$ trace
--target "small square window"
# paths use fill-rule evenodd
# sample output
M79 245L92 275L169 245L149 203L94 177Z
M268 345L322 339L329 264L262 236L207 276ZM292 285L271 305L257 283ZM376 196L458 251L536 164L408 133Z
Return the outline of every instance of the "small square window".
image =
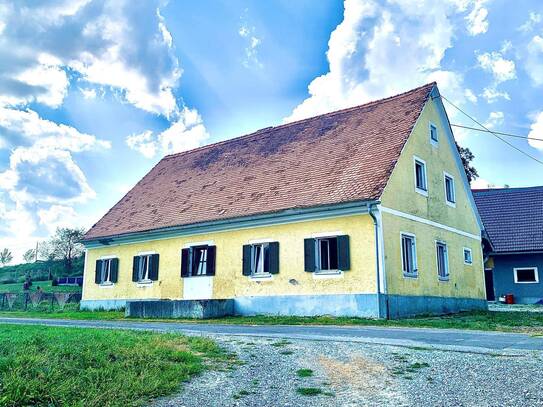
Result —
M463 251L464 263L468 265L472 265L473 261L472 257L472 253L471 249L467 248L464 248Z
M402 268L404 275L409 276L416 276L418 271L417 267L416 248L415 237L414 235L406 234L401 233L401 246L402 264Z
M448 254L447 245L442 242L436 242L437 266L438 275L440 280L448 280L449 278L448 258Z
M526 267L524 268L514 268L514 279L515 283L520 283L524 284L537 283L539 282L538 275L538 269L535 267Z
M426 170L426 166L423 161L419 159L415 159L415 181L416 191L424 193L422 194L427 194L427 187Z
M433 143L437 143L438 141L438 131L436 126L432 124L430 124L430 138Z
M446 202L450 204L455 204L455 190L454 181L453 177L447 174L445 174L444 178Z

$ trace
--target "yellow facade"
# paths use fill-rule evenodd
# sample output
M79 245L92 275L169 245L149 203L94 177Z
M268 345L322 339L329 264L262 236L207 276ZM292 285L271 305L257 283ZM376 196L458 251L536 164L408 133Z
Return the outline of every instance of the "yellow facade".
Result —
M463 183L460 171L453 155L454 151L448 139L446 125L441 119L436 100L430 100L422 112L405 146L381 198L381 204L385 212L387 208L401 213L401 216L387 212L383 213L383 235L388 294L436 296L471 298L484 298L484 276L482 266L482 250L480 242L480 231L476 216ZM401 258L400 236L402 232L415 234L416 238L416 248L418 264L418 278L403 277ZM448 249L450 277L448 281L439 281L437 271L436 241L446 242ZM414 156L424 160L426 165L428 192L427 197L415 191ZM445 198L444 172L453 176L456 195L456 203L454 207L447 204ZM464 265L463 247L471 248L473 258L473 265ZM429 130L430 122L438 128L438 143L431 143ZM439 225L428 225L426 221Z
M83 290L83 300L144 299L183 299L183 280L180 276L181 260L180 253L182 248L192 243L209 242L217 246L216 263L216 274L213 278L213 298L220 299L244 296L298 295L307 294L331 294L374 293L376 289L374 227L372 218L368 215L355 215L351 216L229 231L204 235L187 236L139 243L107 246L89 249L86 258L86 269ZM313 273L304 272L304 239L322 233L327 234L345 234L350 236L351 269L338 276L316 278ZM242 275L242 246L253 240L262 240L279 241L280 259L280 272L267 280L255 280ZM159 280L148 286L139 285L132 281L132 258L141 252L155 252L160 254ZM118 281L113 287L106 287L95 284L94 279L95 261L103 256L114 256L119 258L119 272Z

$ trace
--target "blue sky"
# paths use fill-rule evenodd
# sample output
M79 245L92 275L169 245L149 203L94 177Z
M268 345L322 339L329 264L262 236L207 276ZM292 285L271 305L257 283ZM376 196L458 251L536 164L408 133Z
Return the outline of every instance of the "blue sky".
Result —
M10 247L19 261L21 253L52 233L57 226L91 226L164 155L240 135L264 127L343 108L398 93L436 79L442 94L486 125L500 131L543 138L543 3L537 0L517 2L513 8L504 0L448 0L440 2L407 0L287 1L153 1L141 2L96 0L0 2L0 247ZM454 130L459 143L472 149L480 177L475 186L497 185L523 186L543 184L543 166L510 148L489 134ZM512 144L543 161L543 142L511 139ZM475 125L446 104L452 123Z

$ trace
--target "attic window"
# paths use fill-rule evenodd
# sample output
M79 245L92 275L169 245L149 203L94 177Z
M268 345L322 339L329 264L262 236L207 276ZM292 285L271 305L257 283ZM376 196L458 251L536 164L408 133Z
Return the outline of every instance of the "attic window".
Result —
M454 206L456 201L455 193L454 178L450 175L446 173L444 173L444 174L445 196L447 204L451 206Z
M437 127L433 124L430 123L429 127L430 139L432 143L434 145L438 143L438 132Z
M426 196L428 195L427 188L426 165L422 159L415 157L414 160L415 182L416 191Z

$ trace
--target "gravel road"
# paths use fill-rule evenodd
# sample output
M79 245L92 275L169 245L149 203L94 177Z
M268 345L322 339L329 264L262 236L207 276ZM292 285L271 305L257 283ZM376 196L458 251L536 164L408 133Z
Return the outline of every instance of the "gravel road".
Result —
M211 336L229 350L238 354L241 364L226 371L209 371L184 385L183 391L177 397L156 401L153 407L180 406L188 407L225 406L426 406L543 406L543 376L541 372L543 353L539 351L524 351L521 356L492 353L472 353L357 343L226 336ZM309 377L298 377L298 369L311 369ZM314 388L305 392L321 392L316 395L303 395L297 392L304 388Z

